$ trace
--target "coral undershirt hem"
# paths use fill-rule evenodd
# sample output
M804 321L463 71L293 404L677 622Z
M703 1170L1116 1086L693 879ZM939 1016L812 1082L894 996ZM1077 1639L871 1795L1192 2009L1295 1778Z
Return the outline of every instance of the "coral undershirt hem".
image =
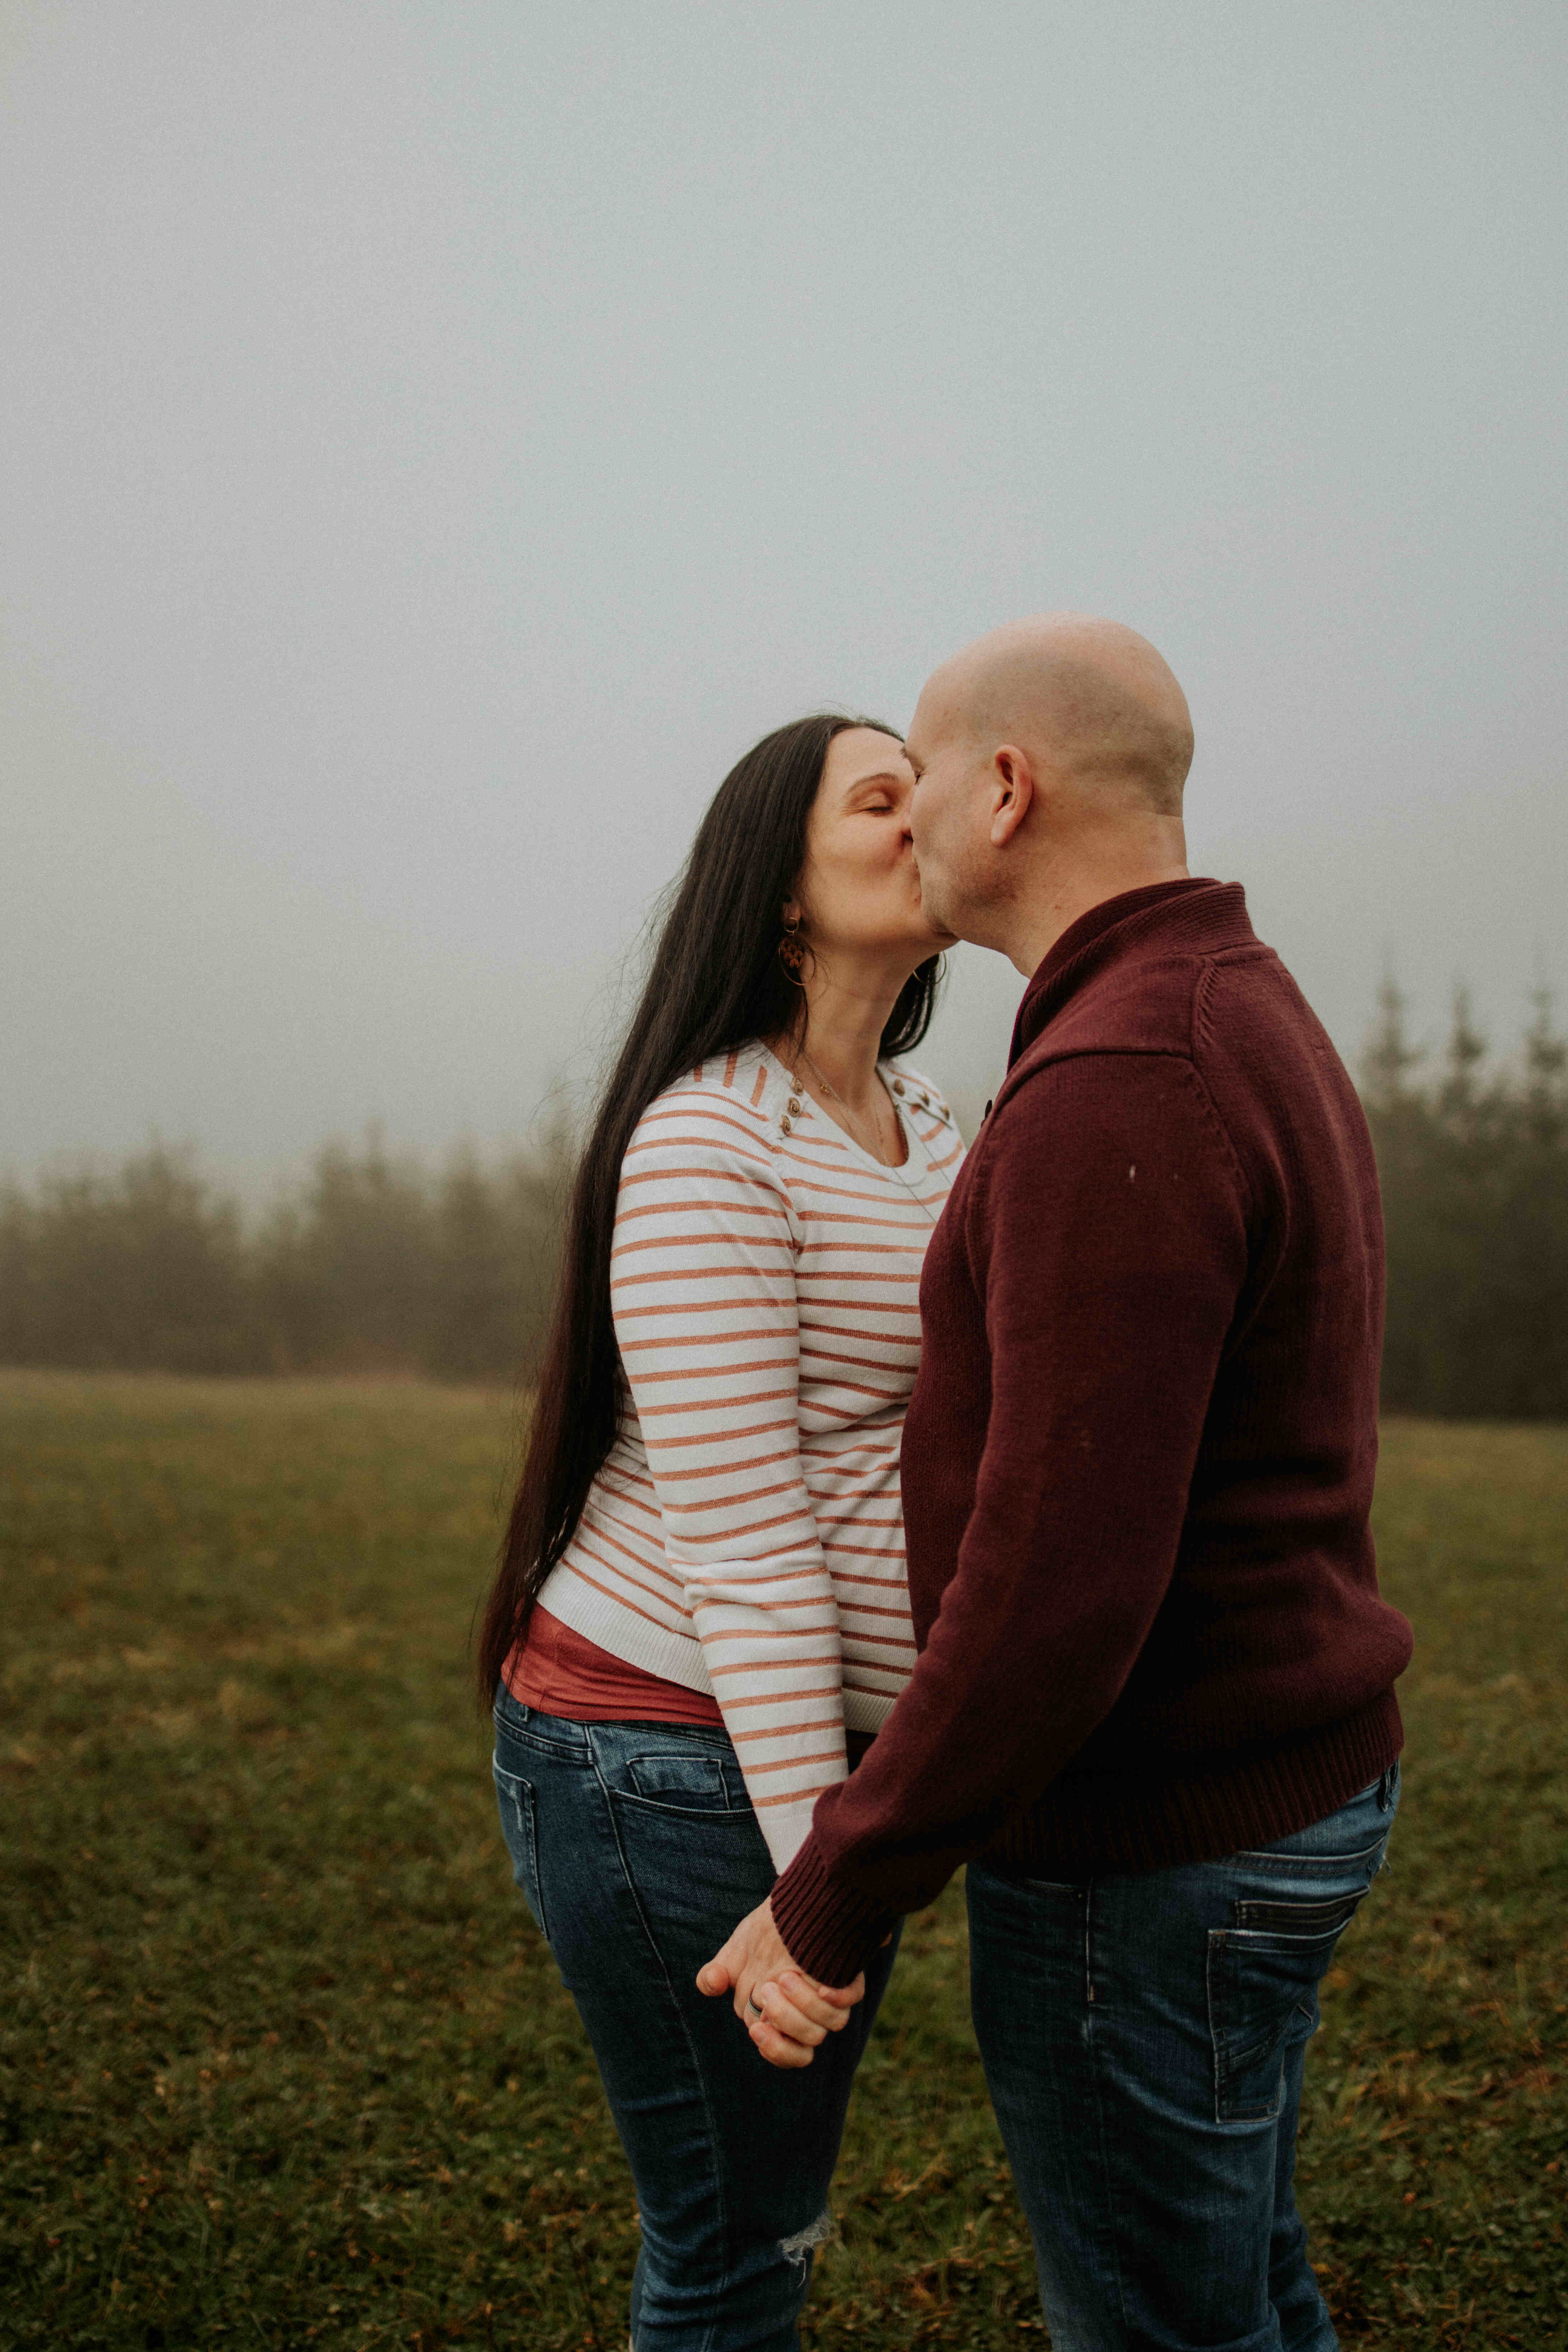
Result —
M579 1722L651 1721L722 1727L722 1713L710 1694L691 1690L618 1657L552 1616L541 1603L535 1603L523 1643L510 1654L502 1675L510 1696L521 1704L567 1720Z
M721 1710L710 1694L694 1691L621 1659L558 1620L536 1601L524 1642L510 1654L501 1678L511 1696L520 1704L565 1720L584 1723L654 1722L724 1728ZM847 1760L852 1769L871 1745L875 1731L848 1728L846 1737Z

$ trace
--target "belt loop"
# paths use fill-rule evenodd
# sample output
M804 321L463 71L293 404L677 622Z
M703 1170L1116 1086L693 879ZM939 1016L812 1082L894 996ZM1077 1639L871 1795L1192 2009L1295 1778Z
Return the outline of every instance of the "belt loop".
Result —
M1380 1778L1377 1798L1379 1810L1386 1813L1394 1809L1399 1766L1395 1763L1385 1769Z

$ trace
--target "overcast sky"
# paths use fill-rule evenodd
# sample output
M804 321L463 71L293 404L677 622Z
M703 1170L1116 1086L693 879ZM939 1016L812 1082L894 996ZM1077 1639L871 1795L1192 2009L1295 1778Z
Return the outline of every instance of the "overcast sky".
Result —
M1506 1045L1539 979L1568 993L1568 666L1564 662L1568 16L1554 5L1110 5L505 0L8 4L0 16L0 738L5 809L0 879L0 1169L185 1136L252 1192L320 1139L380 1118L401 1146L528 1135L552 1084L584 1087L616 1018L626 950L725 768L763 730L826 700L906 721L928 668L983 628L1043 606L1111 613L1150 635L1188 688L1199 743L1188 799L1194 870L1235 878L1344 1050L1357 1049L1385 965L1435 1035L1458 977ZM970 1103L993 1090L1019 983L1009 966L965 949L924 1063Z

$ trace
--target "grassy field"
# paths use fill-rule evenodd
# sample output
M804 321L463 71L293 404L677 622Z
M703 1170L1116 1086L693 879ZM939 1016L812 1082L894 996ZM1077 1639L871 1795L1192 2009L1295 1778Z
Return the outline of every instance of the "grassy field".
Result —
M630 2189L574 2017L510 1881L466 1674L466 1639L510 1465L510 1410L495 1394L414 1386L222 1384L0 1373L0 1716L5 1997L0 2008L0 2344L7 2347L486 2347L622 2352L636 2224ZM1394 1864L1342 1945L1311 2061L1300 2175L1315 2254L1346 2343L1380 2348L1568 2346L1564 2095L1568 2091L1568 1432L1397 1424L1387 1429L1379 1517L1387 1591L1417 1622L1418 1660L1405 1686L1410 1745ZM858 2090L836 2200L841 2231L819 2265L805 2335L815 2352L1044 2342L1027 2252L966 2025L963 1907L953 1890L912 1927Z

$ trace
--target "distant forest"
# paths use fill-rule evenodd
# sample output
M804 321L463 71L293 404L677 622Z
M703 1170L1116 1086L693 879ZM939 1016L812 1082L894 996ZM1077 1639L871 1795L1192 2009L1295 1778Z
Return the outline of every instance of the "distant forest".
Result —
M1388 1251L1388 1307L1383 1382L1384 1408L1448 1418L1568 1420L1568 1046L1554 1032L1544 991L1512 1063L1493 1066L1463 991L1457 996L1447 1052L1432 1070L1409 1043L1403 1001L1388 983L1363 1062L1362 1088L1378 1158Z
M0 1192L0 1362L13 1365L214 1373L408 1372L484 1382L526 1376L539 1354L554 1276L570 1161L564 1142L489 1166L459 1153L439 1173L390 1156L374 1135L355 1150L328 1145L293 1194L252 1225L204 1179L190 1154L157 1145L115 1169L41 1177L32 1190Z
M458 1381L526 1381L539 1356L554 1276L571 1153L565 1139L493 1165L461 1154L438 1171L391 1157L374 1137L354 1150L328 1146L291 1196L252 1223L205 1180L191 1155L158 1146L109 1171L89 1169L0 1191L0 1362L18 1366L241 1373L416 1371ZM1433 1067L1409 1043L1402 999L1386 986L1363 1069L1363 1090L1382 1172L1389 1264L1384 1401L1387 1409L1455 1418L1568 1419L1568 1048L1553 1031L1544 997L1513 1058L1494 1064L1460 995L1447 1050Z

